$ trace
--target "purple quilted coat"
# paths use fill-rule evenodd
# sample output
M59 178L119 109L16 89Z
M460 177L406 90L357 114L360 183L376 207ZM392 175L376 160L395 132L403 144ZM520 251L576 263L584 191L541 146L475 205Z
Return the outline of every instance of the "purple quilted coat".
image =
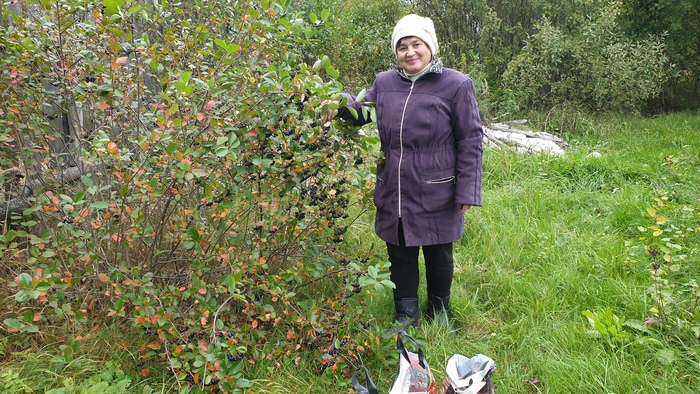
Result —
M376 104L377 122L384 162L378 165L374 201L376 208L375 230L379 237L390 244L399 245L398 234L399 217L402 221L406 247L451 243L461 238L464 227L464 219L459 210L459 204L481 206L482 162L482 149L483 131L477 105L473 81L457 71L447 68L441 68L412 81L401 76L393 70L380 73L363 100ZM358 125L369 123L369 119L362 118L361 104L347 94L348 106L355 108L361 118L356 120L346 108L339 110L339 116Z

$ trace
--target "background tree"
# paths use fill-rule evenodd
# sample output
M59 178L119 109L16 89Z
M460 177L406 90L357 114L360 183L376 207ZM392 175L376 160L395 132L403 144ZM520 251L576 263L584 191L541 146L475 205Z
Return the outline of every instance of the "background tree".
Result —
M319 28L321 32L307 47L309 57L327 55L340 72L339 80L347 91L356 93L371 86L377 73L388 70L395 61L395 57L391 49L391 33L396 22L406 13L411 11L399 1L364 0L360 2L345 0L326 0L322 1L301 1L294 6L310 15L320 15L323 9L333 10L328 19Z
M640 112L648 100L658 95L667 77L668 62L662 40L652 38L632 40L625 37L616 21L619 10L614 4L592 14L590 23L581 25L580 30L574 30L567 34L546 20L538 26L538 32L530 38L522 52L512 60L504 77L517 98L530 109L547 110L561 104L568 103L591 112L618 111Z
M447 65L458 69L472 76L479 86L480 100L485 108L481 111L487 118L508 112L517 112L518 106L514 101L518 87L504 84L503 78L509 67L509 63L521 54L529 39L540 32L540 28L546 26L553 28L573 41L586 42L585 33L598 29L594 24L598 21L600 11L605 9L620 10L619 2L606 0L573 0L555 3L547 1L529 0L512 2L497 0L485 0L473 1L452 0L442 1L399 2L401 13L415 12L429 16L434 20L441 43L441 56ZM661 30L652 31L642 36L628 36L618 25L622 19L607 21L605 29L616 36L610 39L616 42L653 43L653 54L664 57L687 52L679 47L669 45L660 51L655 51L656 46L665 43ZM613 104L602 102L587 106L594 111L627 109L630 104ZM687 62L680 68L687 81L696 81L693 76L697 68ZM688 42L695 42L696 34L692 23L684 25L684 33ZM354 9L364 9L370 2L352 2L352 8L348 5L340 15L347 14ZM676 16L683 10L695 15L689 8L691 1L672 6ZM660 89L646 90L643 106L659 95ZM613 62L621 61L623 66L629 62L629 57L617 59L610 57L608 52L609 59L602 63L617 69ZM368 25L352 25L347 28L347 35L356 34ZM670 105L674 100L689 101L667 92L663 100ZM563 65L557 65L558 73L572 73ZM528 102L519 102L522 111L530 109ZM590 42L587 49L600 53L605 48L592 48ZM661 83L665 78L653 78L652 83ZM656 58L653 63L663 62L663 58ZM541 59L533 58L529 62L536 63ZM387 31L391 30L392 24L387 22ZM605 94L598 92L602 101ZM540 54L531 52L529 56L536 56ZM672 74L667 66L667 74ZM646 81L638 81L644 86ZM597 89L605 88L601 84ZM683 18L676 17L677 22Z
M657 99L650 102L654 111L665 110L697 109L700 105L700 2L692 0L623 0L620 21L627 33L634 38L645 38L651 35L656 36L665 36L666 47L668 56L676 68L670 83L664 87L663 94Z

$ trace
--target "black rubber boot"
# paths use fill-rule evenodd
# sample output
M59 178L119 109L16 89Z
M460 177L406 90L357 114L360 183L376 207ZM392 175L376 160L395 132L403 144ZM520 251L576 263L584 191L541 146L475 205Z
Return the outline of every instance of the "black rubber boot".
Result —
M400 329L406 329L409 327L415 327L418 325L419 313L419 302L417 297L411 298L395 299L394 301L396 312L395 320L400 324Z
M454 329L450 323L448 313L449 315L449 308L450 296L444 297L440 297L429 293L428 296L428 308L427 315L428 319L435 322L440 326L454 332Z

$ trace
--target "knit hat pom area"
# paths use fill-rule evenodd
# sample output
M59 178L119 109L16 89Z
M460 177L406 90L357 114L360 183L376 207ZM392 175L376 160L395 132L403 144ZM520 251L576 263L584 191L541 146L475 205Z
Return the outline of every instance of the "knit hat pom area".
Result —
M433 22L430 18L424 17L414 14L409 14L399 20L393 31L392 38L392 49L396 56L397 54L397 45L402 38L411 36L418 37L427 44L431 51L433 56L437 54L439 46Z

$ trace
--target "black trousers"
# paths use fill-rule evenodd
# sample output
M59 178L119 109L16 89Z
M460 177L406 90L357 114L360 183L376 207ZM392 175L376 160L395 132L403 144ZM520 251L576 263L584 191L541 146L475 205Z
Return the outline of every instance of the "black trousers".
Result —
M418 297L419 279L419 252L422 247L425 264L428 293L440 297L449 297L454 273L453 243L412 247L405 247L402 225L399 221L399 239L400 245L386 244L390 263L391 281L397 286L394 290L394 299L412 298Z

